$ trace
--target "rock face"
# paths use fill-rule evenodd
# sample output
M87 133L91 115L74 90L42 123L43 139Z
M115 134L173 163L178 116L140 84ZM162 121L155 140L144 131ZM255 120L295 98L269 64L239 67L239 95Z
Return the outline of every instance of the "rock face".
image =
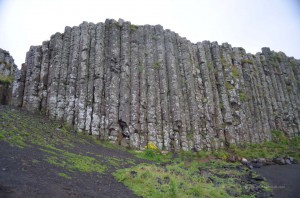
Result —
M100 138L135 148L143 148L149 143L154 143L159 149L174 150L205 150L218 149L230 144L257 143L271 139L271 130L282 130L289 138L300 134L300 61L286 56L283 52L276 53L265 47L262 52L254 55L246 53L244 49L232 47L226 43L220 45L216 42L203 41L195 44L169 30L164 30L162 26L136 26L122 20L106 20L105 23L96 24L84 22L78 27L66 27L64 33L55 33L49 41L43 42L41 46L32 46L26 56L26 62L16 77L13 92L13 104L34 111L41 111L53 119L65 122L75 127L78 131L99 136Z
M14 60L7 50L6 51L0 48L0 104L8 104L10 100L11 102L12 85L15 74L17 71L18 70L16 64L15 66Z

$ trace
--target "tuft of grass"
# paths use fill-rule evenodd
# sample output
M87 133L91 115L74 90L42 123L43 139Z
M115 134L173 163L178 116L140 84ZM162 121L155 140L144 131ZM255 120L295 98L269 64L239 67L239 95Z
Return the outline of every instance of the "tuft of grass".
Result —
M82 172L89 172L87 173L94 172L101 173L105 171L106 167L103 165L101 165L99 161L92 157L79 154L72 153L67 151L56 148L52 146L48 145L47 147L40 149L43 151L47 153L49 155L46 157L46 161L54 165L65 168L66 169L72 171L76 170Z
M171 159L171 154L162 154L159 150L149 149L147 148L142 151L138 151L132 150L130 152L140 159L144 159L156 162L169 162Z
M72 129L55 122L42 120L40 118L32 116L22 112L12 111L0 111L0 123L5 123L5 129L0 130L0 139L6 141L12 145L22 148L32 145L38 145L45 154L45 161L64 168L67 170L86 172L93 172L102 173L107 168L102 165L101 161L92 157L82 154L78 154L67 151L73 148L75 144L77 145L84 144L101 143L91 136L87 135L83 135L83 133L74 133Z
M5 140L6 138L2 132L1 130L0 135L0 140Z
M161 66L159 62L157 61L153 63L154 70L155 69L160 69Z
M12 83L14 79L13 80L13 76L5 76L1 74L0 75L0 84L11 84Z
M246 63L249 64L253 64L253 61L246 59L244 59L241 61L242 65Z
M238 67L233 66L232 69L232 77L235 79L239 79L239 72L237 68Z
M243 92L239 92L239 97L242 102L246 101L246 97L247 98L245 93Z
M224 162L213 161L205 163L194 161L179 161L165 166L161 166L153 164L141 164L131 168L117 170L113 175L118 181L123 183L128 187L135 192L136 195L144 197L225 197L230 197L226 190L233 188L237 195L242 195L243 186L241 182L237 182L241 176L247 174L246 171L236 171L236 164L231 164ZM221 168L226 166L226 168Z
M209 62L208 64L207 62L207 67L209 71L212 70L213 66L211 62Z
M59 176L64 178L67 179L71 179L73 178L64 173L58 173Z
M232 85L227 81L225 83L225 87L227 91L234 89L234 86Z
M260 144L246 144L242 147L240 148L235 146L231 146L228 150L227 152L232 153L238 156L247 158L251 159L264 158L272 159L276 157L289 156L299 161L300 159L300 137L296 137L291 139L289 139L280 131L272 131L272 141L264 142Z
M138 28L138 26L130 24L129 30L130 29L132 31L136 31Z

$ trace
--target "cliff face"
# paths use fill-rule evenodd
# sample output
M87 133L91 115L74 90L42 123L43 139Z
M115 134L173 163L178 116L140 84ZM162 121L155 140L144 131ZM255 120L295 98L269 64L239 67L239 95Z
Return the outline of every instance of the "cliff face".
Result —
M122 20L106 20L105 23L96 24L84 22L78 27L66 27L63 34L57 33L40 46L32 46L26 56L26 62L16 76L13 93L13 104L34 111L40 111L52 118L74 126L78 131L99 136L102 139L106 139L135 148L141 148L151 141L160 149L175 150L190 150L217 149L227 144L242 144L246 142L257 143L271 139L271 130L282 130L289 138L300 134L300 61L286 56L283 52L276 53L267 48L262 48L262 53L248 54L241 48L233 48L227 43L220 45L216 42L205 41L194 44L170 30L164 30L162 26L136 26Z
M12 57L9 53L9 52L4 50L0 48L0 104L8 104L8 103L11 99L12 85L15 73L17 71L17 67L14 63L14 59Z

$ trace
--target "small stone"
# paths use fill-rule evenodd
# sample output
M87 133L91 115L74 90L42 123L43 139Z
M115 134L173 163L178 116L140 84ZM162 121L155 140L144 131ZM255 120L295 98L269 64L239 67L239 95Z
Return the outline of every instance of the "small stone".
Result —
M242 158L241 163L245 165L248 164L248 160L246 158Z
M249 169L253 169L253 165L249 163L246 165Z
M289 159L285 159L285 163L289 165L292 164L290 160Z
M6 168L2 168L2 171L6 171L8 169Z
M135 178L137 176L137 172L135 171L131 171L130 174L132 178Z
M269 165L275 165L275 163L273 161L269 160L268 159L264 165L268 166Z
M285 165L285 160L282 158L276 158L272 161L275 162L277 164L281 165Z
M228 161L233 163L237 161L237 157L233 155L231 155L227 158L227 162Z
M158 177L157 180L158 184L162 185L162 181L161 178Z
M260 163L265 164L266 163L266 159L264 158L259 158L257 161Z
M257 181L264 181L264 178L261 176L254 176L251 178Z
M260 168L264 165L263 164L259 162L257 163L253 163L253 167L256 168Z
M167 175L165 178L164 176L164 183L169 184L170 183L170 179Z

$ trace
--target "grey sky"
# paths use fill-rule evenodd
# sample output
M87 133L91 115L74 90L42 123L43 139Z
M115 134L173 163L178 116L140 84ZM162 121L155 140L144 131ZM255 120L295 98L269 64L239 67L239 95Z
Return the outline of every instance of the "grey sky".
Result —
M234 47L241 47L245 48L247 52L255 53L261 50L261 47L270 47L272 50L285 52L289 56L293 56L300 60L300 3L296 0L207 0L207 1L195 0L110 0L0 0L0 48L10 51L19 67L25 60L25 55L31 45L39 45L45 40L49 40L51 35L57 32L63 32L65 26L78 26L82 21L95 22L104 22L106 18L122 18L135 24L140 25L149 24L153 25L160 24L166 29L170 29L178 33L183 37L195 42L206 40L230 43Z

